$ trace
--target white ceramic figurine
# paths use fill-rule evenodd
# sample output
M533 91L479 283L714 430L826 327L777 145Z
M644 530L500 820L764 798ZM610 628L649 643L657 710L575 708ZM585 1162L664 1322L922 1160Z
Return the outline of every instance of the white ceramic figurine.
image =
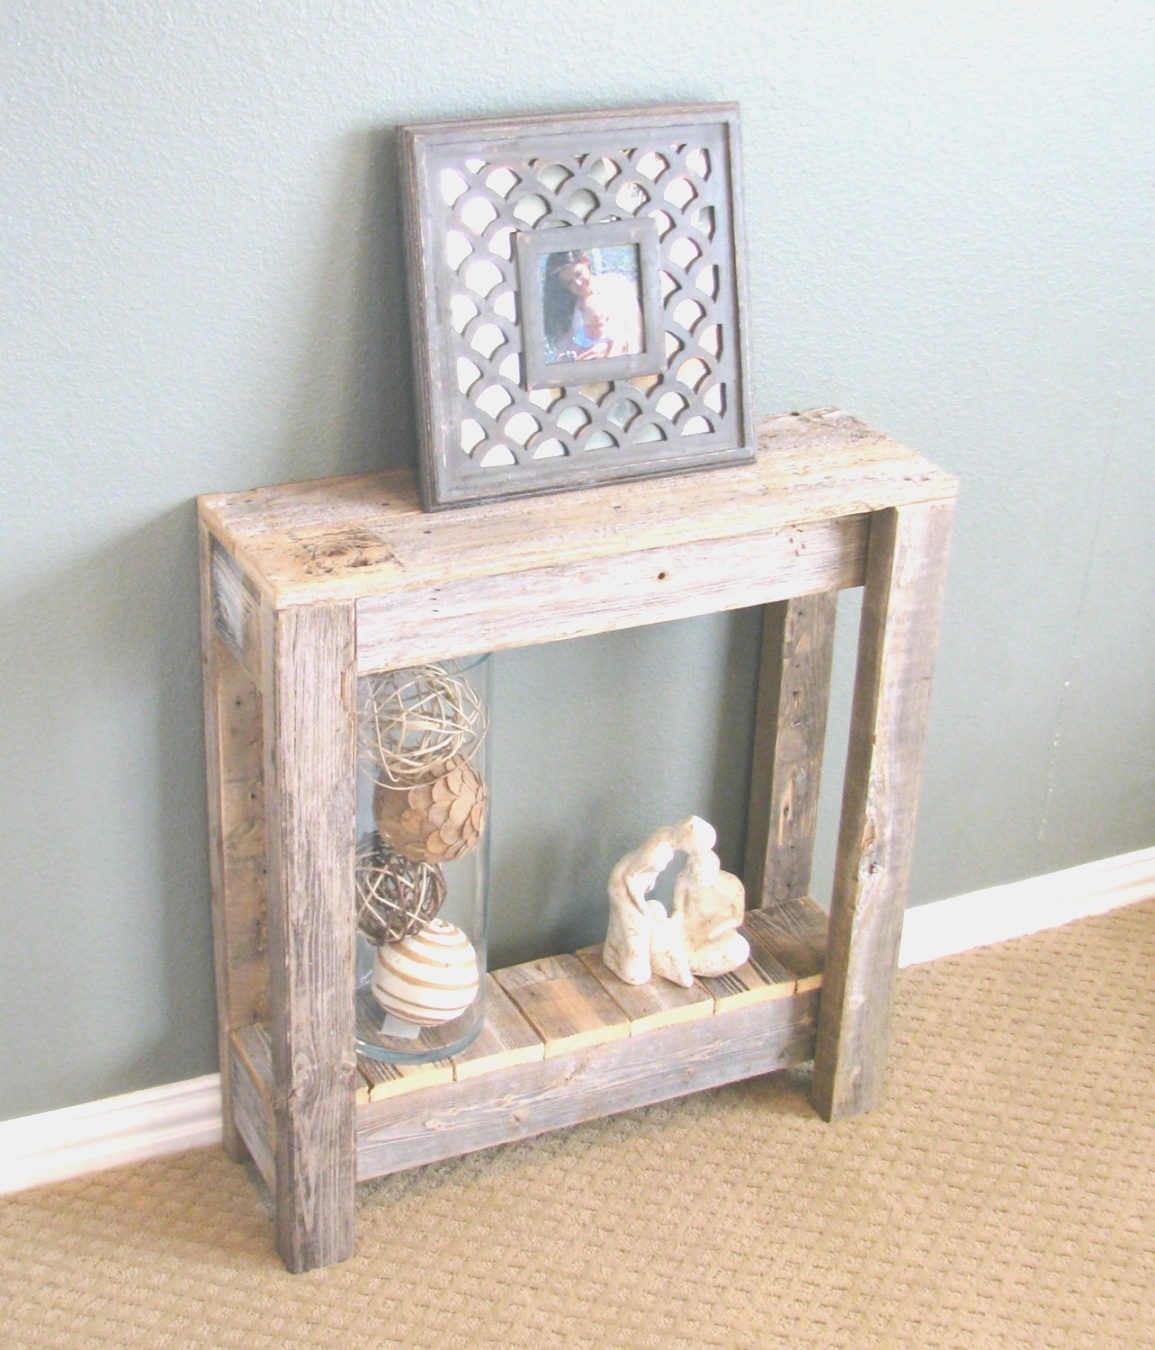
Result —
M639 847L619 860L609 879L610 918L602 954L606 966L628 984L645 984L654 972L684 987L691 987L694 975L717 976L739 968L749 957L749 944L738 931L744 914L744 889L739 878L721 870L719 857L712 851L717 834L709 823L692 815L674 826L659 828ZM672 913L649 895L660 873L680 851L686 854L688 862L676 878Z

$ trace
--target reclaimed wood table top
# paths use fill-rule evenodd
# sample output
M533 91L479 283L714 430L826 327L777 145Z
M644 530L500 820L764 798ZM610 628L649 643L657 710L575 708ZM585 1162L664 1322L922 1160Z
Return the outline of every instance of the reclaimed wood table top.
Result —
M485 578L599 559L686 542L734 538L920 502L953 499L958 489L956 477L843 412L823 410L758 418L758 454L751 464L472 506L435 514L422 511L412 469L340 477L203 497L198 501L202 520L262 592L277 606L355 600L419 587Z

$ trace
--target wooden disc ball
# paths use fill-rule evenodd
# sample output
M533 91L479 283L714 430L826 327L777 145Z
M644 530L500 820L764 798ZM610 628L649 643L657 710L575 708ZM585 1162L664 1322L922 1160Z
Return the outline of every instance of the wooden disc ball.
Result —
M462 756L453 756L438 767L434 773L416 785L395 787L379 783L374 795L374 814L380 835L397 852L416 862L431 863L448 862L460 857L476 846L484 829L488 794L486 786L476 768Z

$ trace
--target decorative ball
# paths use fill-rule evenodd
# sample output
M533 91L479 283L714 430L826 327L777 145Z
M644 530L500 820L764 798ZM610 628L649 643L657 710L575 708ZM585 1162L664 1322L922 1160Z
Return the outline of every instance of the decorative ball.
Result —
M437 915L445 901L447 888L445 879L438 866L414 861L394 851L378 835L368 835L358 848L356 863L357 905L357 928L373 944L396 941L421 928Z
M453 1020L469 1007L478 992L480 975L475 949L464 932L444 919L434 918L421 929L396 942L385 944L378 948L371 981L371 991L382 1009L403 1021L421 1026L434 1026Z
M453 756L472 757L488 729L484 705L471 684L444 665L424 665L363 677L358 683L358 745L362 762L371 767L377 782L393 785L416 784Z
M461 756L454 756L438 767L425 781L410 786L392 787L379 783L374 795L374 814L380 835L399 853L416 862L437 863L452 861L476 846L484 828L488 794L486 786L476 768Z

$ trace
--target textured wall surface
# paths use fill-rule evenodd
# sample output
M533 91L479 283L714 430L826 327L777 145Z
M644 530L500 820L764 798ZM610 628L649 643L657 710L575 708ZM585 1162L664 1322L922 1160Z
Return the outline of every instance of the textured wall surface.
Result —
M1154 293L1150 203L1155 181L1155 34L1150 6L1070 4L1051 11L979 0L965 7L589 0L581 9L529 2L263 6L247 0L174 0L166 5L10 3L0 11L0 779L0 1118L207 1073L215 1068L192 498L202 492L412 462L413 435L392 127L405 120L689 99L738 99L743 108L757 406L763 411L841 404L959 473L963 483L911 898L918 903L1155 843ZM495 663L494 945L498 957L522 957L596 935L608 863L657 822L695 809L715 820L731 867L738 858L758 624L743 614L507 655ZM855 609L843 605L834 730L844 735ZM838 805L830 773L825 818Z

